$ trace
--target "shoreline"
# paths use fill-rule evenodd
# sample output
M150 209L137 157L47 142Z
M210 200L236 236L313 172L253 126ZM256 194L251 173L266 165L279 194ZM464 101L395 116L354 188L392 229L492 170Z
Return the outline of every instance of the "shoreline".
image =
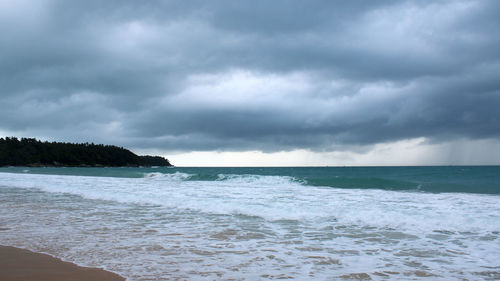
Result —
M0 245L0 280L7 281L36 280L67 281L65 280L80 281L93 281L97 280L110 281L125 281L125 278L115 273L98 268L82 267L70 262L66 262L47 254L39 253L20 248L8 246Z

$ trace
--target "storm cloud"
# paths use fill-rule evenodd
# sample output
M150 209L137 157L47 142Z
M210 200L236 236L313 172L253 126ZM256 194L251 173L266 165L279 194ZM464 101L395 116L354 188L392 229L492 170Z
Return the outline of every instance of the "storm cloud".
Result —
M55 140L103 142L135 148L152 148L164 151L236 151L257 150L269 152L303 149L315 151L332 151L341 146L362 146L422 137L434 143L456 139L499 139L500 133L500 1L494 1L145 1L0 1L0 132Z

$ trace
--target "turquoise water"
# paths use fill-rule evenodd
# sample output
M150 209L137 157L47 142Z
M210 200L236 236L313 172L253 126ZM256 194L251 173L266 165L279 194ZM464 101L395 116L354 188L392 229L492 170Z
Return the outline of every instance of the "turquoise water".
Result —
M144 177L150 173L172 174L177 172L189 174L184 180L199 181L220 181L226 175L287 176L305 185L318 186L325 186L339 188L375 189L390 190L415 190L427 192L459 192L493 194L500 194L500 166L418 166L416 167L262 167L253 167L247 168L237 167L183 168L179 167L173 168L38 168L20 167L0 168L0 172L86 176L118 177L137 178Z
M0 168L0 244L14 246L47 253L84 266L102 267L125 276L129 280L396 280L500 280L500 166L475 167L312 167L278 168L40 168L21 167Z

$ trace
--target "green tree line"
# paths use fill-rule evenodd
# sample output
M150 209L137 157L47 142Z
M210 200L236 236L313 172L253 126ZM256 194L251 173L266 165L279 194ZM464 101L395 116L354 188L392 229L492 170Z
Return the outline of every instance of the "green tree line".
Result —
M0 138L0 166L88 166L92 167L107 166L115 167L122 166L172 166L167 159L159 156L139 156L124 148L111 145L107 145L88 143L42 142L33 138L25 138L7 137L5 138Z

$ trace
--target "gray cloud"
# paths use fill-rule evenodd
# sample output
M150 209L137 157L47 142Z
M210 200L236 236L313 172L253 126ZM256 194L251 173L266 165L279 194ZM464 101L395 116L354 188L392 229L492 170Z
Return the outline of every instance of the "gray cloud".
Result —
M420 137L436 142L458 138L483 139L500 137L500 78L500 37L497 30L500 25L500 4L496 1L321 1L254 1L245 3L230 1L105 1L47 1L34 3L27 1L1 2L0 23L0 130L53 139L105 142L137 148L152 148L170 151L209 150L250 150L275 151L302 148L314 150L333 150L342 145L364 145Z

